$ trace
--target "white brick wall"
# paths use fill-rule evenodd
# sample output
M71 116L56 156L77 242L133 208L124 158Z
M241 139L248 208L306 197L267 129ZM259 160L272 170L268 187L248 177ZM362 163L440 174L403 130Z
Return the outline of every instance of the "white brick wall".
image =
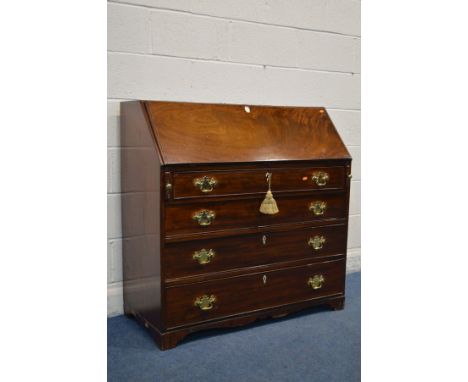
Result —
M117 0L108 3L108 252L108 315L122 314L122 239L120 203L120 155L119 117L121 100L142 99L253 104L323 106L327 108L353 158L353 178L351 192L349 237L349 269L359 269L360 265L360 10L360 1L354 0L164 0Z

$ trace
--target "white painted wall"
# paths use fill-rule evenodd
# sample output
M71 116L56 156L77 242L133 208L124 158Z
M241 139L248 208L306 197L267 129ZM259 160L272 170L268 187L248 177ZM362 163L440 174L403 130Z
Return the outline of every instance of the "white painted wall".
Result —
M108 315L122 314L122 254L120 206L119 119L119 103L124 100L137 99L253 104L311 106L323 106L327 108L353 158L353 176L351 194L349 240L349 270L360 269L360 1L350 0L141 0L124 0L108 2L108 297Z

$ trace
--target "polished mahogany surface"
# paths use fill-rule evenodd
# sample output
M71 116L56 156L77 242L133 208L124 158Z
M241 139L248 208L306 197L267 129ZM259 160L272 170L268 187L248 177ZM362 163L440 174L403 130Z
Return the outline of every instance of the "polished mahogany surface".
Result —
M147 101L145 103L165 164L212 163L223 163L331 159L349 159L350 156L324 108L316 107L282 107L249 105L247 110L245 105L205 104Z
M162 232L160 217L161 211L160 174L161 168L160 159L155 148L153 137L148 127L143 105L137 102L129 102L122 108L121 133L121 186L123 192L121 198L122 216L123 286L124 308L125 312L133 311L144 312L146 318L156 325L162 325L161 310L162 299L160 249Z
M351 159L324 108L218 105L147 101L133 101L121 103L122 161L121 159L124 311L128 315L134 317L146 327L163 350L173 347L187 335L199 330L248 324L259 319L282 316L323 303L334 309L343 309L351 165ZM267 190L266 172L272 174L271 188L279 209L276 215L266 215L258 211Z

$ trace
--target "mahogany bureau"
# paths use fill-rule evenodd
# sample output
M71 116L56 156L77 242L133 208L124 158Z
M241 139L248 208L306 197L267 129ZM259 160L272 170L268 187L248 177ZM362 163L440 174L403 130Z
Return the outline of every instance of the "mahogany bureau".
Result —
M324 107L280 107L141 101L121 103L123 269L125 314L136 317L151 333L162 350L172 348L189 333L204 329L243 325L266 317L278 317L323 303L334 309L343 309L344 301L349 195L351 172L351 158ZM266 194L271 184L271 193Z

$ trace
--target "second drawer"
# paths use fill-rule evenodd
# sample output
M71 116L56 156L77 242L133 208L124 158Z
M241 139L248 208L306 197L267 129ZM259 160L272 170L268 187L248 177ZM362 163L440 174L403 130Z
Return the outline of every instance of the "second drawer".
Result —
M296 260L320 258L332 255L344 254L346 250L346 224L316 227L284 232L269 232L215 239L198 240L181 243L166 244L162 261L167 279L196 275L242 268Z
M346 200L342 192L329 192L302 196L279 196L275 198L280 212L272 216L263 214L258 210L264 198L244 199L226 201L176 204L167 206L165 212L165 223L166 235L199 233L234 228L243 228L265 226L296 222L305 222L323 219L346 218Z

